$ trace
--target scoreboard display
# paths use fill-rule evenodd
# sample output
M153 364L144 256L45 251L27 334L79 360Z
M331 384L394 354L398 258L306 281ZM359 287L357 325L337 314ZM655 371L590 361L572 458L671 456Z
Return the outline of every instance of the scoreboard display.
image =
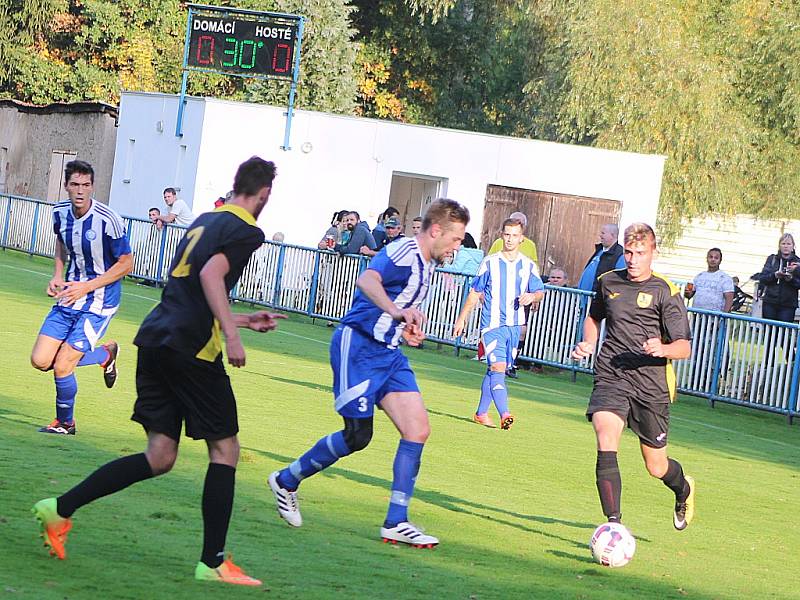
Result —
M207 70L242 76L265 76L291 79L293 75L294 51L298 33L298 22L282 18L271 18L255 20L228 12L217 14L192 14L189 22L188 49L186 64L188 69Z

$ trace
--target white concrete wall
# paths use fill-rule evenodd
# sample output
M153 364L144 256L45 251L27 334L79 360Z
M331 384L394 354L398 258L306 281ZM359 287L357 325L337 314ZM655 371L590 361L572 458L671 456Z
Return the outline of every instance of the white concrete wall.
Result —
M177 96L154 94L141 95L124 93L121 100L109 205L122 215L146 218L148 207L160 207L162 214L169 211L163 200L163 189L167 187L180 188L178 196L184 199L194 211L196 172L203 131L203 116L206 105L202 99L189 98L184 112L183 137L175 137L178 101Z
M800 243L800 221L782 220L765 220L746 215L739 215L735 217L714 216L692 219L686 223L682 235L673 245L661 249L654 267L661 273L677 281L690 281L700 272L707 269L706 255L709 248L718 247L723 251L723 260L720 268L730 275L739 277L741 287L752 294L753 284L747 280L753 274L762 270L767 256L777 252L779 239L784 232L792 233L796 241Z
M486 188L490 184L618 200L622 202L621 226L640 220L653 223L656 217L664 160L661 156L645 155L402 124L306 111L296 111L291 136L292 151L282 152L285 109L211 99L190 99L184 139L180 142L173 135L177 96L126 92L123 97L111 204L123 213L144 209L166 184L181 142L197 153L197 180L180 194L199 212L210 209L214 199L230 188L236 166L254 153L277 163L278 173L271 199L259 222L268 235L279 230L285 233L287 242L308 245L317 243L335 210L345 208L357 210L373 227L378 214L388 205L392 172L446 178L447 196L465 204L473 215L468 230L479 238ZM130 138L138 139L131 184L120 184L126 141ZM154 122L164 120L164 133L156 132ZM159 180L158 186L142 181L142 177Z

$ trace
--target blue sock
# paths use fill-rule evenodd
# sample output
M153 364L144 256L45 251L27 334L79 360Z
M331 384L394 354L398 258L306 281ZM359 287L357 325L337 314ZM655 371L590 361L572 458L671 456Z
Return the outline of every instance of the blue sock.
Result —
M55 377L56 397L56 418L63 423L68 422L72 422L74 417L74 405L78 387L74 373L61 378Z
M481 394L478 407L475 414L482 415L486 414L492 402L492 394L490 384L490 373L488 370L482 382L481 390Z
M104 363L109 357L109 353L104 346L99 346L93 350L85 353L79 361L77 366L98 365Z
M281 471L278 476L278 482L281 487L290 490L296 490L302 480L313 475L335 463L339 459L352 453L345 442L342 430L321 439L303 455Z
M390 502L384 526L388 528L408 520L408 505L412 497L417 476L421 462L421 456L424 444L401 439L398 447L393 466L393 481Z
M508 412L508 399L505 381L505 373L497 372L492 372L489 374L492 398L500 416Z

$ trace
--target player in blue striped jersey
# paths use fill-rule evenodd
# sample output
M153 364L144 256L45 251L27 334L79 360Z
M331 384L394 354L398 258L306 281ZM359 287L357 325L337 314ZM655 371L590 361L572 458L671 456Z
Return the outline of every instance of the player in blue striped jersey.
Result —
M483 297L480 328L488 369L482 384L480 402L472 420L488 427L495 426L488 414L489 407L493 401L500 416L502 429L509 430L515 419L509 411L505 379L507 366L513 363L525 317L524 306L540 301L543 296L543 285L535 263L518 251L523 238L523 225L521 220L510 218L504 221L502 231L503 251L485 257L473 281L469 295L455 323L453 335L458 338L464 331L467 317Z
M98 345L120 303L121 280L132 268L132 255L122 220L113 210L93 198L94 169L87 162L76 160L67 163L65 170L65 187L70 200L57 203L53 208L53 229L56 239L54 274L47 287L47 294L57 300L44 321L31 354L31 365L42 371L53 370L56 390L56 418L50 425L40 428L40 432L75 435L74 407L77 385L74 370L76 366L99 365L103 368L105 384L110 388L115 384L118 347L116 342Z
M279 514L292 526L299 527L302 521L297 501L297 489L301 481L334 464L338 459L366 448L372 437L374 408L378 404L402 435L393 465L393 481L388 512L381 531L383 541L400 542L421 547L433 547L439 539L424 533L408 521L408 506L419 470L422 450L430 432L428 417L415 377L404 354L397 349L402 339L414 347L425 339L421 328L423 316L419 309L429 289L431 275L436 265L460 246L469 217L467 209L452 200L441 199L432 203L426 214L419 234L392 242L375 256L357 282L357 292L352 306L333 335L330 348L330 359L333 372L335 409L344 419L344 429L320 439L311 449L285 468L270 475L269 485L276 499Z

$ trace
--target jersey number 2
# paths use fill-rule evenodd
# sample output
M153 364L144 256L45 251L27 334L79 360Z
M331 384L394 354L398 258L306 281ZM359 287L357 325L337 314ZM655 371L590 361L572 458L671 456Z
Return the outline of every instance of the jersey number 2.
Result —
M199 226L189 231L186 235L188 242L179 262L172 271L170 275L172 277L178 278L187 277L191 271L191 264L187 262L193 249L200 239L204 231L204 226Z

